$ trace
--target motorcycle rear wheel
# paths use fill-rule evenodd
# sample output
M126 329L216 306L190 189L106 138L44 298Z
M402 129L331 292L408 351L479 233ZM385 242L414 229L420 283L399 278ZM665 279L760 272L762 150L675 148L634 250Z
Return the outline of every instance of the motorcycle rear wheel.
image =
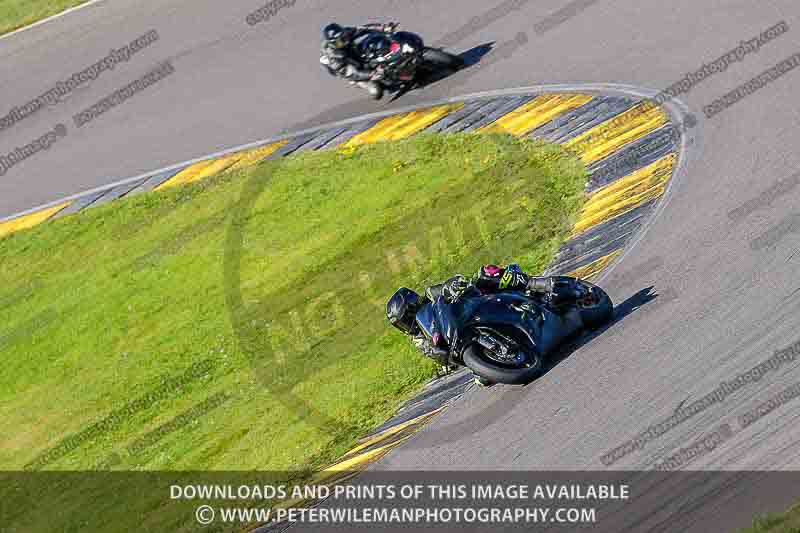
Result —
M477 375L493 383L513 384L528 384L541 374L544 364L543 358L537 353L526 352L529 358L528 366L509 366L500 364L494 361L484 353L484 348L477 343L473 343L466 348L463 354L464 364Z

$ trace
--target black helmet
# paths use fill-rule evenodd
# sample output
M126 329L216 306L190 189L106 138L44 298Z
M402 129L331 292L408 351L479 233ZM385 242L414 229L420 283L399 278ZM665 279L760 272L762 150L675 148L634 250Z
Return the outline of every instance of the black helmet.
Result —
M360 50L363 57L368 60L374 60L390 53L392 41L385 34L377 33L370 36L360 45Z
M336 48L340 49L345 47L347 45L347 41L344 28L338 24L332 22L323 28L323 38Z
M388 320L393 326L407 334L411 334L415 328L415 316L421 302L419 295L411 289L405 288L400 288L394 294L387 303L386 312Z

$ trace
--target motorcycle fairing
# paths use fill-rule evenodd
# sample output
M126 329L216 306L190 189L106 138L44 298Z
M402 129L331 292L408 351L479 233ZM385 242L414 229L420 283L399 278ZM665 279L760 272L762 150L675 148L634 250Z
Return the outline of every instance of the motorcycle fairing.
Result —
M533 346L543 355L550 353L565 339L580 329L582 325L579 312L573 309L562 315L557 314L534 300L520 293L508 292L467 299L464 303L462 320L465 328L470 327L510 326L523 333Z

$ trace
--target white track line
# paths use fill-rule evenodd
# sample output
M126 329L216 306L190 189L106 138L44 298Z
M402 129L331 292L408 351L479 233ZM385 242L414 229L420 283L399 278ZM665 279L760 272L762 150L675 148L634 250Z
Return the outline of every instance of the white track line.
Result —
M53 21L74 12L91 6L107 0L91 0L83 4L71 8L36 22L0 36L0 41L17 35L23 32L34 28Z
M583 92L642 97L653 97L660 91L621 84L603 83L587 83L585 84L561 84L539 85L479 92L378 112L363 115L272 137L234 147L148 172L85 191L31 208L5 217L0 217L0 223L12 220L80 197L109 189L206 160L220 157L240 151L314 132L411 111L422 108L482 98L505 96L517 94L563 92ZM662 107L667 107L668 103L662 104ZM676 115L674 106L671 110ZM685 107L681 102L681 108Z

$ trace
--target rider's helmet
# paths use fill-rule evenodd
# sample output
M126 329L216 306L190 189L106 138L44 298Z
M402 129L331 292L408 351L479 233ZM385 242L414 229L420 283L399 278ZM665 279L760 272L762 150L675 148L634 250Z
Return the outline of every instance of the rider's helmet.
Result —
M347 36L344 28L338 24L332 22L323 28L323 37L332 47L339 49L345 48L348 44Z
M389 54L392 49L392 40L384 34L377 33L367 38L364 42L360 44L360 51L362 56L369 61L373 61L386 55Z
M412 290L407 288L400 288L394 294L387 303L386 312L388 320L393 326L407 334L412 334L416 327L416 313L422 302L420 296Z

